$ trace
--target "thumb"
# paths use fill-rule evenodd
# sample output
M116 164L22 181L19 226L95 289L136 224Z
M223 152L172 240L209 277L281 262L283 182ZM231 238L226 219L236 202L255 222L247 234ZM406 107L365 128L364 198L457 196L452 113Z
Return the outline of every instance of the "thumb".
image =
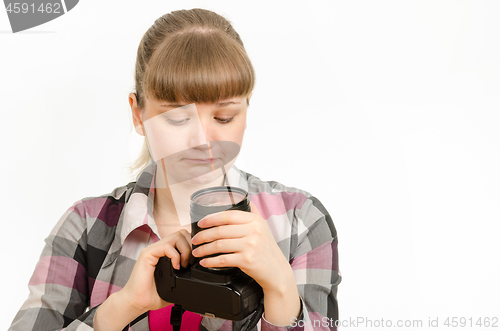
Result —
M251 213L257 214L262 217L258 209L255 204L251 201L250 200Z

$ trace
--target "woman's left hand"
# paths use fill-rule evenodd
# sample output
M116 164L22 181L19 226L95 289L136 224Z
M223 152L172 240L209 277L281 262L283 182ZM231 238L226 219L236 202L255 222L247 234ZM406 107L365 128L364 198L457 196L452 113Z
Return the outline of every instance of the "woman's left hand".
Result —
M194 245L203 244L191 252L196 258L214 254L224 253L218 256L203 259L199 262L206 267L237 267L251 277L262 287L264 294L264 304L266 320L275 325L290 325L293 318L299 316L301 306L298 292L293 272L289 263L278 246L267 224L254 205L250 203L252 212L230 210L219 213L208 215L197 224L205 229L197 233L191 240Z
M206 267L237 267L256 281L263 289L264 293L281 289L292 281L295 285L292 268L278 246L266 222L262 217L255 206L251 202L251 212L231 210L209 215L202 219L198 224L203 229L191 239L194 245L202 245L191 252L196 258L219 253L225 253L218 256L204 259L200 263Z

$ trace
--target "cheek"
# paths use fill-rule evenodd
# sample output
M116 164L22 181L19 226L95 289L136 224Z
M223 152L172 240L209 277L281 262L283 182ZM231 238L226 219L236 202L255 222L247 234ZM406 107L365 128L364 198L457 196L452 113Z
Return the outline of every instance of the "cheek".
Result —
M169 131L163 130L159 127L147 126L145 124L146 135L149 145L150 150L153 158L156 161L163 158L173 154L177 152L180 146L174 143L175 136L173 136Z
M240 146L241 147L243 140L246 127L246 123L241 129L239 132L238 137L238 143Z
M167 124L166 121L159 116L157 116L144 123L146 134L153 159L156 161L175 154L200 145L206 144L205 138L200 124L194 121L188 125L178 127Z
M230 141L232 141L236 143L241 146L243 139L246 126L246 122L240 122L242 123L238 123L238 125L234 127L231 133L231 137Z

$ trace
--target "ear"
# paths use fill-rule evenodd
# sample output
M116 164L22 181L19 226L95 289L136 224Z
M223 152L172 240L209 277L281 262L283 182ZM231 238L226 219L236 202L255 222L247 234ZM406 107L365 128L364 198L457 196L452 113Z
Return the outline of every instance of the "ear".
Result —
M253 90L249 95L248 94L246 98L247 102L248 107L249 106L249 102L252 96Z
M249 103L252 96L253 91L246 97L247 103L247 108L249 105ZM244 127L245 131L247 127L247 123L245 120L245 129Z
M137 101L136 94L134 93L130 93L129 96L129 103L131 108L133 121L135 129L138 134L142 136L145 136L144 131L142 120L142 112L137 106Z

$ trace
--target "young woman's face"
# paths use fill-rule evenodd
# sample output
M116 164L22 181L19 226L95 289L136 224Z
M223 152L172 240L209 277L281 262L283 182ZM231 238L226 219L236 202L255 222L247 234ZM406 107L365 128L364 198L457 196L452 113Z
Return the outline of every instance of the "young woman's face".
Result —
M203 183L213 181L215 175L221 173L220 167L225 166L226 170L233 164L241 148L246 124L247 100L246 96L232 98L214 103L198 103L194 104L166 102L153 99L147 99L142 113L135 105L135 95L131 94L130 99L136 131L140 134L146 136L151 154L158 166L158 170L163 169L166 173L169 185L196 179L196 182Z

